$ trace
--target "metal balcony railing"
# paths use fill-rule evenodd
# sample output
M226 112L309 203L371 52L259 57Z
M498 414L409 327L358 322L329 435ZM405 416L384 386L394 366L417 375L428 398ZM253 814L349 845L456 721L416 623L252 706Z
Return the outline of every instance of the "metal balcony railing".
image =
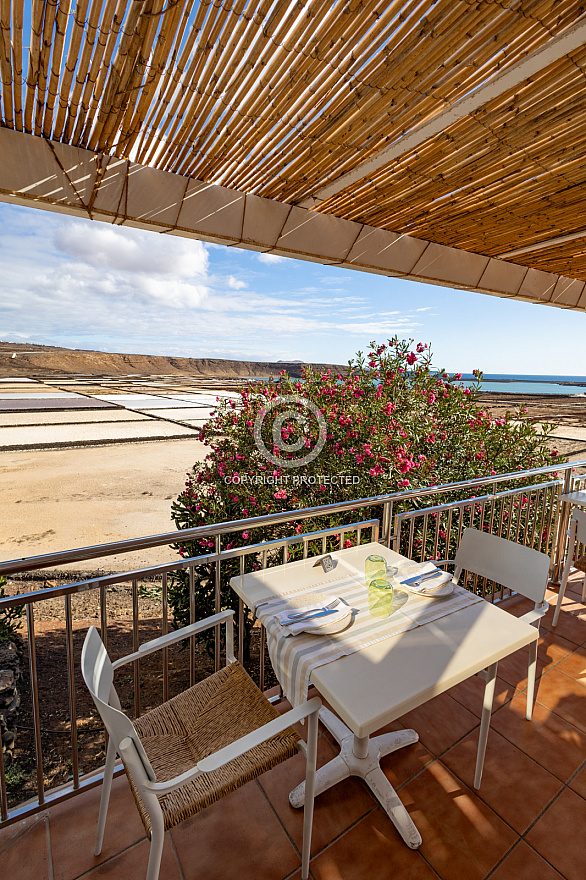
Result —
M80 739L100 731L86 725L88 718L98 720L86 708L80 717L79 700L86 695L79 676L75 645L84 633L74 626L73 603L84 592L93 591L98 599L99 624L105 644L119 625L108 616L108 590L123 584L130 584L131 623L128 629L129 649L136 652L141 640L141 584L155 584L161 611L156 622L159 632L166 633L172 625L169 598L170 581L183 571L187 580L190 622L195 620L197 576L203 565L208 568L215 612L222 608L222 579L228 565L240 572L304 558L366 540L379 541L414 559L443 559L454 556L464 528L473 525L548 553L552 561L552 578L556 580L563 562L568 511L559 501L561 494L581 487L586 481L586 461L582 461L401 492L183 530L0 563L0 574L14 579L84 561L106 560L110 556L161 546L194 545L203 538L214 543L209 552L187 557L174 556L165 563L123 572L107 573L1 599L0 611L22 605L26 610L25 641L28 667L27 704L20 709L32 724L20 726L19 737L29 737L32 762L24 771L30 781L24 802L16 802L11 792L16 771L0 757L0 827L100 781L101 753L86 757ZM65 717L48 710L47 689L58 685L47 683L43 665L38 663L40 637L34 614L43 602L62 599L64 623L60 645L54 648L62 659L62 673L67 692ZM147 674L160 680L162 701L170 696L170 671L182 665L192 684L196 676L196 646L192 641L189 652L173 659L165 649L160 672ZM143 673L137 661L126 684L127 712L140 715ZM227 549L225 537L260 530L276 529L276 537ZM63 767L49 779L46 763L46 737L57 736ZM265 685L265 656L264 631L259 632L259 665L256 675L262 689ZM244 610L240 602L238 615L239 657L244 660ZM312 531L282 535L292 521L299 528L310 521ZM213 668L220 666L222 647L216 633L213 655Z

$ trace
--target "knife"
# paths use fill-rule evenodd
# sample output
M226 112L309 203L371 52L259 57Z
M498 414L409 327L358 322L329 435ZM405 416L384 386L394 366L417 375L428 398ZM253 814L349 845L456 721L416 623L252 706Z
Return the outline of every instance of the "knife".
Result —
M281 626L290 625L302 621L311 620L332 614L334 614L340 609L336 608L311 614L311 613L303 617L299 617L292 619L288 620L280 621Z
M405 585L414 585L422 582L422 581L440 576L443 572L438 569L431 572L427 572L413 576L407 579L402 580L401 583Z

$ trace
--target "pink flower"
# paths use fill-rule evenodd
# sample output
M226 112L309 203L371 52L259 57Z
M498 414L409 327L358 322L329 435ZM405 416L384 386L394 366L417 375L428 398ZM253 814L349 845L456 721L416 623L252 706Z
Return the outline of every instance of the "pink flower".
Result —
M412 365L417 361L417 357L415 353L411 352L407 355L406 361L407 359L408 364Z
M245 530L245 531L242 532L242 537L245 541L246 540L249 538L249 532Z
M286 489L282 488L281 489L273 495L277 499L286 499L287 497Z
M401 488L406 488L410 486L410 482L407 478L403 480L398 482L398 487Z

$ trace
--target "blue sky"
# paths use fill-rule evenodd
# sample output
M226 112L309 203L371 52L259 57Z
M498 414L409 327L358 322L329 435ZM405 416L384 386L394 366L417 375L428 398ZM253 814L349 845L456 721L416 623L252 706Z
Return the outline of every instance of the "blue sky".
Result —
M583 359L584 313L541 306L276 257L146 231L116 227L39 210L0 204L0 339L97 350L181 356L344 363L372 340L379 342L395 334L432 344L435 366L466 373L477 367L487 373L586 375Z

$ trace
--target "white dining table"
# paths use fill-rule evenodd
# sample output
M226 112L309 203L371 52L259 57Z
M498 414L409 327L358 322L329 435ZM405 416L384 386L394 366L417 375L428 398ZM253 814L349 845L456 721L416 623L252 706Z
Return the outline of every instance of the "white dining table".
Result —
M488 601L478 601L429 622L379 640L375 643L312 669L311 682L334 711L322 707L319 718L340 745L340 754L317 772L316 796L352 774L365 781L409 847L416 848L421 844L421 836L380 766L381 757L418 741L418 732L406 729L373 736L374 732L464 680L484 670L485 686L474 785L479 788L481 779L493 701L498 661L538 639L538 630ZM247 606L254 610L276 596L291 596L310 591L319 583L319 590L335 594L336 582L359 575L364 576L365 557L373 553L381 554L389 564L403 566L413 562L376 542L331 553L336 568L326 576L321 567L314 567L315 557L232 577L230 585ZM303 806L304 788L303 783L290 793L290 804L295 807ZM436 604L443 599L429 599ZM402 591L395 590L396 600Z

